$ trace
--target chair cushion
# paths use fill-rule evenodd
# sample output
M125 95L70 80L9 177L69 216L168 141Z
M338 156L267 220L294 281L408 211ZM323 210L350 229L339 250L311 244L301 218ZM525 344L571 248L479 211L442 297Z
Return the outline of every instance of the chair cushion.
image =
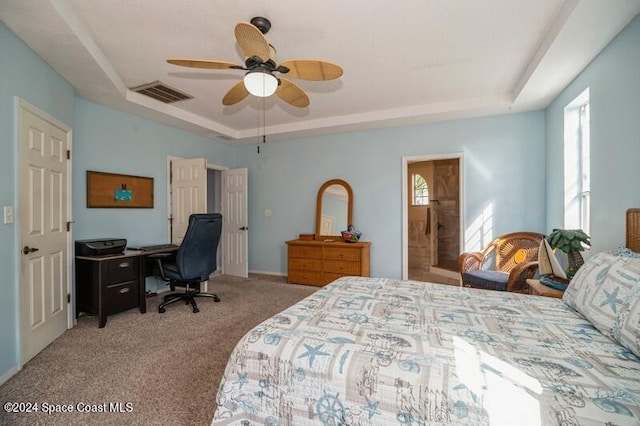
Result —
M474 271L466 272L463 275L463 282L474 286L493 290L506 291L509 274L505 272L486 270L478 270Z

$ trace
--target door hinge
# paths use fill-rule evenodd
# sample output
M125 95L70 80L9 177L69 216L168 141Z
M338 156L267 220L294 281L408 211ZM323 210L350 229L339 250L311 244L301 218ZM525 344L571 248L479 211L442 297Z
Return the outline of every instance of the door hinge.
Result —
M70 232L71 228L71 223L72 225L73 221L67 221L66 224L66 231L69 232Z
M69 292L67 295L67 303L70 303L71 301L71 296Z
M66 157L69 161L71 158L71 152L72 151L68 150L66 152Z

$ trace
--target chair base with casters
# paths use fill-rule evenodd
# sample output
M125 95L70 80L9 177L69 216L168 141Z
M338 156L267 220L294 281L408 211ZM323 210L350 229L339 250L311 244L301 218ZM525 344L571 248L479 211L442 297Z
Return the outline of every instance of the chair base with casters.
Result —
M164 297L164 301L158 307L159 313L164 313L166 306L184 300L185 304L190 304L194 313L200 312L194 298L199 297L206 297L211 298L217 303L221 299L215 294L200 292L201 283L207 281L216 268L216 253L221 234L222 224L222 216L218 213L205 213L203 214L191 214L186 232L178 250L175 254L162 254L148 256L157 261L159 271L161 279L169 284L172 291L177 287L185 287L184 292L170 294Z
M214 302L220 302L220 298L216 294L203 292L200 292L200 282L192 284L197 288L190 288L191 284L187 284L184 293L172 293L163 297L164 302L159 305L158 310L159 313L165 313L165 307L179 301L184 300L186 304L191 304L193 313L200 312L195 299L197 297L205 297L212 298ZM170 283L171 290L174 290L176 283Z

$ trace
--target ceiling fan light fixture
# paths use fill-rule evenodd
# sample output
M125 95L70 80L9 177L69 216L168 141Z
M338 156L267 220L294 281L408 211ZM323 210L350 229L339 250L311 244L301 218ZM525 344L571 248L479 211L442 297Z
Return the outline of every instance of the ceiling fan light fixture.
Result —
M244 84L249 93L258 97L268 97L274 94L278 86L278 80L273 74L259 70L249 71L244 78Z

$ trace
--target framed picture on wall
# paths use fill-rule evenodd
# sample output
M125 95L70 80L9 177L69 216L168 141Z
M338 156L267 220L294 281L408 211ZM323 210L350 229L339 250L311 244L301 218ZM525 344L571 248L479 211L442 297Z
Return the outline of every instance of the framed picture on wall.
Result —
M146 177L93 171L86 171L87 199L87 208L154 208L154 179L150 177Z

